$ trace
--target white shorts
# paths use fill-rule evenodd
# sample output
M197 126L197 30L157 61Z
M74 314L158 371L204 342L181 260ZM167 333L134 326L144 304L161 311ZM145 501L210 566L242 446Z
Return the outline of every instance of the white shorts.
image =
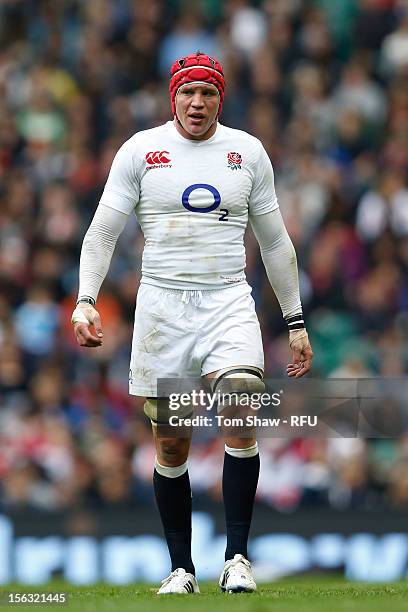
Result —
M218 290L188 291L168 289L143 283L138 290L129 377L129 394L147 397L157 397L157 378L196 378L221 369L238 366L252 366L263 370L264 363L261 333L249 284L245 283Z

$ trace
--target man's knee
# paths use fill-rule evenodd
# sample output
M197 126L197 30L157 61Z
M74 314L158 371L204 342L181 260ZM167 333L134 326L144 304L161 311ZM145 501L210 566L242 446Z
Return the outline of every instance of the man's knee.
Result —
M222 412L226 408L233 408L237 409L243 407L249 411L252 406L252 400L257 398L265 389L265 385L262 379L262 373L258 368L250 367L239 367L224 370L211 380L213 392L217 394L219 398L218 405L218 412Z
M169 406L169 400L164 398L147 398L144 407L144 412L149 419L151 420L152 424L163 425L167 425L171 416L175 416L183 418L191 417L193 411L191 406L181 406L175 411L171 410Z
M191 441L181 438L164 438L156 437L156 448L157 458L160 464L166 466L175 467L181 465L187 460L190 442Z

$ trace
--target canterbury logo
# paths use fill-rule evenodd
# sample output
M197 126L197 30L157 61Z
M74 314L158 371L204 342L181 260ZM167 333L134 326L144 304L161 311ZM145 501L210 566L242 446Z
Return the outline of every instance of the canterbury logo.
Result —
M170 163L171 160L169 156L169 152L167 151L151 151L153 152L148 152L146 155L146 162L151 165L163 163Z

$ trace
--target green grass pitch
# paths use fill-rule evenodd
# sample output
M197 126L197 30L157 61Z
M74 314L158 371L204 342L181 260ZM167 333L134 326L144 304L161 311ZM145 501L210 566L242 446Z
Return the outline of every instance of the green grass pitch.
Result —
M408 582L383 585L349 583L340 578L316 577L297 579L293 578L279 581L274 583L260 584L256 593L231 595L221 593L215 583L202 583L201 594L185 595L155 596L156 589L151 585L139 584L122 587L99 585L88 587L76 587L55 581L47 587L24 587L13 585L2 589L2 603L0 609L17 609L21 612L36 609L65 612L115 612L182 612L186 611L201 612L289 612L378 612L401 612L408 609ZM8 605L4 602L5 591L22 592L51 592L65 591L68 595L68 603L61 605L50 604Z

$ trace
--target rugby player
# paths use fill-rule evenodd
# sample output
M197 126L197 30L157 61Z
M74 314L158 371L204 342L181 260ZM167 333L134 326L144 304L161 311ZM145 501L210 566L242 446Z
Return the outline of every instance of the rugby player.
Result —
M252 389L262 389L264 362L260 328L245 273L244 233L249 221L259 244L266 272L288 325L292 361L287 367L288 376L299 378L310 370L313 355L303 320L299 289L296 255L279 210L271 163L260 141L246 132L229 128L219 123L225 88L223 68L216 59L199 52L175 61L171 69L170 92L173 120L154 128L137 133L121 146L114 159L104 191L82 245L78 301L72 317L77 342L84 347L99 347L103 340L102 324L96 305L99 290L108 270L116 242L131 214L135 213L145 238L141 282L137 297L130 366L129 393L146 398L145 412L151 420L156 449L153 485L172 564L172 572L163 582L158 594L199 592L191 551L191 493L187 462L190 438L158 436L157 380L163 378L209 377L214 390L244 383ZM223 473L223 486L227 539L224 569L220 578L220 589L229 592L253 592L256 587L248 557L247 544L260 466L256 436L244 438L226 434Z

